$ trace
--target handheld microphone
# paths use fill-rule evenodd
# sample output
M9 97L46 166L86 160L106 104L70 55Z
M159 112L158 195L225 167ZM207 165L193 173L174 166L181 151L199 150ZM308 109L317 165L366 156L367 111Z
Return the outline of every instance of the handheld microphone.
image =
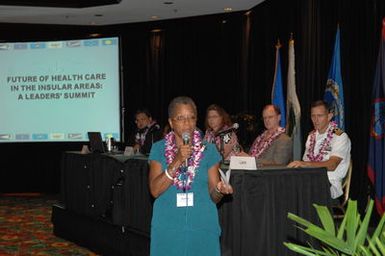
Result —
M239 124L238 123L234 123L230 128L223 131L218 132L215 136L222 136L229 133L236 131L239 127Z
M188 145L190 141L190 134L189 132L185 132L182 134L183 144L184 145ZM185 161L185 165L187 168L188 164L188 159L186 159Z

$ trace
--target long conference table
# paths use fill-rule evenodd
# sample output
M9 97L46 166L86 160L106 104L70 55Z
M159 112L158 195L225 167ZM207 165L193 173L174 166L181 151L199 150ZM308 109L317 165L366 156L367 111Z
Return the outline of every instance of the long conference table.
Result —
M148 163L145 157L129 157L122 155L100 154L82 154L78 152L65 152L62 157L61 180L61 202L53 206L52 219L55 235L77 243L103 255L149 255L150 227L153 200L148 189ZM221 244L222 256L255 256L296 255L283 245L286 240L305 243L308 238L287 217L288 211L313 222L319 222L313 204L326 205L330 203L329 184L325 168L307 169L281 169L239 170L232 170L230 181L234 189L234 194L224 199L218 206L218 210L222 229Z

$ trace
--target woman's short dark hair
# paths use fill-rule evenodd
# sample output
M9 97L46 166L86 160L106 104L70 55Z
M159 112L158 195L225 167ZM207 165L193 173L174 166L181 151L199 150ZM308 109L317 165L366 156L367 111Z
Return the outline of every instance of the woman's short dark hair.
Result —
M175 109L178 104L190 105L192 107L195 114L196 116L197 114L197 108L195 103L190 97L184 96L179 96L171 100L171 101L168 107L168 114L169 118L174 117L175 113Z
M209 111L216 111L222 118L223 122L223 126L231 126L232 124L231 118L230 117L228 113L220 106L216 104L213 104L209 106L206 111L205 126L207 130L209 128L208 121L208 115Z

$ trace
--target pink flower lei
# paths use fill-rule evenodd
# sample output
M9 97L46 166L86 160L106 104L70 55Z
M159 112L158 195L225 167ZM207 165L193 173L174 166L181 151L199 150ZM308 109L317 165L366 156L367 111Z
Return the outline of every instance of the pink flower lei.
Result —
M196 170L199 166L200 162L203 157L203 152L206 146L202 142L201 136L199 131L195 130L194 129L192 141L193 148L193 152L191 156L188 160L188 167L182 165L176 170L176 174L173 181L173 184L177 189L185 191L191 189L194 178L195 178ZM175 140L175 136L174 132L169 132L165 137L165 152L166 162L169 166L173 161L175 157L177 152L177 148Z
M280 127L268 138L266 138L268 134L268 129L259 136L257 138L254 142L250 150L250 155L255 157L258 158L268 149L276 138L278 138L278 136L285 132L285 128Z
M310 141L309 150L307 156L308 159L313 162L319 162L323 160L325 154L326 155L327 154L326 149L326 148L330 146L330 143L333 138L334 131L336 127L336 123L334 121L330 123L330 126L327 131L327 136L322 142L320 146L318 154L315 154L314 152L316 141L316 130L312 131L310 135Z

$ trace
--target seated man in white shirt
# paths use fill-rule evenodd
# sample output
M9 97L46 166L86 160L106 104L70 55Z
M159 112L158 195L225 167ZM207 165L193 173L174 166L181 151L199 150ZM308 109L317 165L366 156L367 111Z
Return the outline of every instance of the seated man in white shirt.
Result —
M350 161L351 142L347 134L338 128L334 122L331 122L333 115L330 111L326 102L320 100L312 103L311 108L311 117L314 128L314 130L310 132L307 138L305 151L303 157L303 161L294 161L289 163L288 167L326 167L329 180L331 184L331 197L334 199L339 197L343 194L342 185L342 179L346 176Z

